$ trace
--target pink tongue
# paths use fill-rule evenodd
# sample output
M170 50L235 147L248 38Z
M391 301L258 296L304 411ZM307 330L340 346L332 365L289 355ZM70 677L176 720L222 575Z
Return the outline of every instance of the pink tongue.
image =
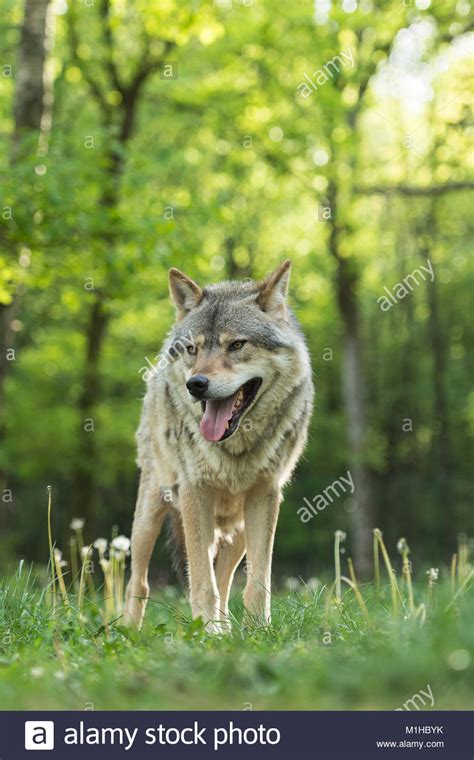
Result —
M232 397L225 399L208 399L206 402L206 408L200 423L200 429L204 437L209 441L215 442L220 440L226 431L227 423L231 417L233 407L238 391Z

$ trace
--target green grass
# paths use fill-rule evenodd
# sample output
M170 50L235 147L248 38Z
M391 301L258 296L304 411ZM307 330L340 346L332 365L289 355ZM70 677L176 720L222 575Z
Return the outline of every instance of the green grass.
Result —
M231 634L215 636L205 634L199 621L190 622L188 604L171 588L152 593L143 630L138 633L121 627L119 619L104 626L104 613L88 596L79 615L76 595L70 594L68 609L57 600L54 615L46 584L21 567L15 575L1 584L0 617L0 703L4 709L338 709L396 709L429 685L435 702L432 709L468 709L474 707L472 669L474 642L473 592L470 580L454 599L447 571L428 594L426 581L414 586L415 605L426 604L426 617L410 614L406 584L400 584L399 615L393 616L391 588L382 584L378 593L374 584L360 586L369 616L368 621L351 588L344 584L339 605L325 585L313 592L301 585L300 590L274 595L272 623L267 629L250 622L243 626L240 596L234 598L232 608L234 620Z

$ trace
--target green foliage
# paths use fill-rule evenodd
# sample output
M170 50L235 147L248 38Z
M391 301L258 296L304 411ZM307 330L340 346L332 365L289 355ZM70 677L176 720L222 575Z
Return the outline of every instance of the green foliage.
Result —
M277 573L291 567L308 574L321 571L330 559L329 539L335 527L348 528L350 504L341 499L305 526L297 517L297 508L347 470L347 424L340 387L342 367L342 326L335 287L337 263L331 253L330 226L321 211L336 205L340 255L350 263L360 308L368 424L364 461L372 473L380 523L393 547L401 522L420 543L422 558L449 557L458 529L470 529L468 436L472 428L472 258L469 253L468 191L416 196L360 191L372 187L412 186L424 189L468 181L468 63L464 3L444 2L421 12L415 5L361 2L352 14L335 2L327 19L313 20L313 3L211 3L145 2L111 3L111 47L97 6L69 3L71 10L57 17L55 45L51 55L55 75L53 125L47 154L11 161L14 79L0 76L2 208L13 209L1 218L0 304L8 304L19 295L15 353L7 379L5 413L7 435L1 461L6 463L14 499L8 520L16 552L35 560L43 557L41 508L43 485L53 483L62 503L61 530L71 518L71 496L84 422L79 407L84 385L88 324L95 297L101 293L108 322L98 364L102 388L93 410L96 456L91 467L97 490L96 533L116 522L125 533L130 527L136 478L133 435L144 390L140 370L157 353L174 316L167 295L167 269L173 264L205 283L229 276L262 276L285 256L293 258L292 302L308 337L317 385L317 401L307 454L287 492L277 544ZM384 314L376 299L428 257L435 264L435 294L426 282ZM125 94L142 65L153 67L138 96L134 130L126 142L119 136L127 104L111 74L112 63ZM306 99L296 88L343 50L351 50L355 66L344 66ZM1 60L14 62L20 19L17 4L7 1ZM392 53L408 29L419 34L410 70ZM442 382L448 443L442 438L437 382ZM400 91L400 76L420 92L419 102ZM434 362L436 343L444 349L443 378ZM163 77L163 62L177 63L177 79ZM94 95L91 80L97 82L103 102ZM71 21L79 40L71 46ZM403 143L407 134L414 139L413 150ZM412 421L412 431L402 429L407 417ZM449 465L441 466L448 445Z

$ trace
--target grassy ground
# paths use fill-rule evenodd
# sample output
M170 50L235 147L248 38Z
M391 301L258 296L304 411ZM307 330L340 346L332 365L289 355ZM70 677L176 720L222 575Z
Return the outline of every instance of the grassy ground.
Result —
M336 601L337 587L304 588L274 595L272 625L266 629L251 623L242 626L242 609L238 596L234 600L232 633L220 636L207 636L199 622L189 620L189 609L172 588L156 592L148 608L145 624L140 634L121 627L120 620L104 625L105 615L86 593L79 613L77 594L70 594L66 606L57 591L54 614L46 587L23 568L1 586L0 617L0 703L4 709L375 709L397 709L415 695L422 695L414 701L423 709L465 709L473 707L473 674L474 624L472 579L456 580L455 595L447 572L429 590L425 581L414 589L414 605L410 606L407 584L399 582L400 594L394 599L391 586L371 584L359 587L367 608L344 580L341 602ZM417 709L411 702L407 709Z

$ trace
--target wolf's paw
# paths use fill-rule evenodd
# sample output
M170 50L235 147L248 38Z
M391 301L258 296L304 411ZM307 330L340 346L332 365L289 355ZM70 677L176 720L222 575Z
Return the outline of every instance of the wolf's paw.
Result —
M144 611L144 606L141 601L130 597L127 601L121 620L122 625L139 630L143 621Z
M211 634L220 634L224 632L224 629L221 622L217 620L210 620L205 624L204 628L205 632Z
M223 634L229 635L232 631L232 622L228 615L221 614L221 616L219 620L220 632Z

